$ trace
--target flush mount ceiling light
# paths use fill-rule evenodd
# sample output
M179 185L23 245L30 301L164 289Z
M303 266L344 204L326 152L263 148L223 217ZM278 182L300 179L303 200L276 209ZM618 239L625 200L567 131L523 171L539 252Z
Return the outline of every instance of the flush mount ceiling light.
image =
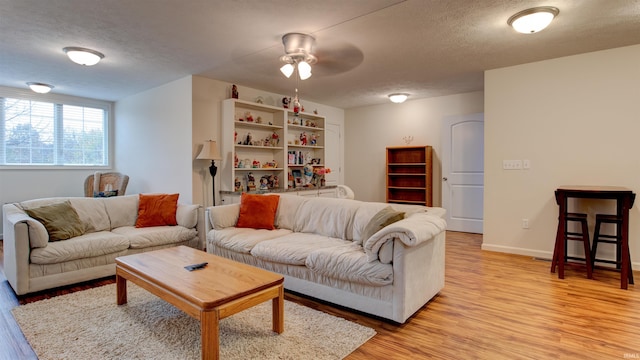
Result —
M301 80L305 80L312 76L311 66L317 62L317 58L313 53L313 48L315 45L315 38L308 34L296 33L287 33L282 38L286 54L279 58L285 64L279 70L288 78L293 74L296 67Z
M409 94L403 93L395 93L388 95L389 99L394 103L402 103L408 99Z
M554 7L548 7L537 7L524 10L517 13L510 17L507 22L512 27L518 32L526 34L536 33L546 28L559 13L559 9Z
M25 83L30 87L31 90L37 93L44 94L50 92L54 87L54 86L47 84L35 82L29 82Z
M86 66L91 66L97 64L101 59L105 57L104 54L94 50L78 47L66 47L62 49L72 61L78 64Z

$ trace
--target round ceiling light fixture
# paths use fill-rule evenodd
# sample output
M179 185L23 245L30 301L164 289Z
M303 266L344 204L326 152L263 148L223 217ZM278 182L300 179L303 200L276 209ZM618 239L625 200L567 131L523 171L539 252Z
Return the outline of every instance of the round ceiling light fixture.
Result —
M98 51L80 47L66 47L62 49L72 61L78 64L86 66L91 66L96 64L106 56Z
M389 99L394 103L402 103L408 99L409 94L405 93L395 93L388 95Z
M31 90L37 93L44 94L48 93L55 87L53 86L48 84L36 82L27 82L26 84L28 85Z
M546 28L559 13L559 8L544 6L542 7L537 7L524 10L515 14L508 19L507 23L519 33L528 34L536 33Z

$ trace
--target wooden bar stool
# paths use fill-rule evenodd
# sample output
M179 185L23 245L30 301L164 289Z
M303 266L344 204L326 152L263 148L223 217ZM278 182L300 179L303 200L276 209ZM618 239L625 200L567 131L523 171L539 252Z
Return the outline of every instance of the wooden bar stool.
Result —
M577 260L584 261L587 271L587 276L589 279L593 278L592 272L593 266L591 255L588 226L587 221L587 215L582 213L567 213L565 219L565 233L562 235L559 225L558 227L552 262L552 272L555 272L555 268L559 261L563 261L566 263L570 260ZM584 246L585 258L581 258L567 255L567 246L568 240L581 241ZM569 232L568 227L569 222L578 222L581 226L580 232ZM558 259L558 247L561 246L560 241L564 241L565 254L564 259Z
M622 225L622 218L616 215L596 214L596 221L591 254L592 267L594 267L596 262L607 263L616 265L616 269L620 270L623 264L621 257L622 255L622 235L620 230ZM599 243L616 244L616 260L600 259L597 258L597 248ZM616 224L616 235L601 234L600 232L602 223ZM629 282L630 284L634 284L630 255L628 256Z

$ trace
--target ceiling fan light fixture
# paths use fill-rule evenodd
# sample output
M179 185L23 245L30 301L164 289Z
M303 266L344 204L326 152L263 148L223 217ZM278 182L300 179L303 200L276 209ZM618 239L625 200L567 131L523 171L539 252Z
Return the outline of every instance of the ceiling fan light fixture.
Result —
M69 59L78 64L86 66L91 66L96 64L106 56L98 51L80 47L66 47L62 50L68 55Z
M292 64L288 63L287 63L280 68L280 70L288 79L292 75L294 71L294 67Z
M536 33L546 28L559 13L559 8L544 6L542 7L537 7L524 10L515 14L508 19L507 23L519 33L528 34Z
M35 82L27 82L26 84L28 85L31 90L37 93L44 94L48 93L55 87L53 86L48 84Z
M286 64L279 69L285 76L290 77L296 67L300 79L305 80L312 76L311 65L317 63L317 57L312 53L314 52L315 38L309 34L297 33L287 33L281 38L284 46L286 55L280 56L280 61Z
M395 93L388 95L388 96L391 102L396 103L402 103L408 99L409 94L403 93Z

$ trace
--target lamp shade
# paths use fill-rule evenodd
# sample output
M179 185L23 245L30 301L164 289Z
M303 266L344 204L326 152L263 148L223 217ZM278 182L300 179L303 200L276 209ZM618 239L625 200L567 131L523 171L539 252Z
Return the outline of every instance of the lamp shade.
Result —
M201 151L196 158L197 159L216 160L218 160L223 159L222 158L218 150L217 144L216 141L208 140L203 144L203 146Z
M294 66L291 64L284 64L280 69L281 72L288 78L293 74L294 70Z
M305 61L300 61L297 66L298 66L298 70L299 74L301 80L305 80L311 77L312 73L311 72L311 68L310 64Z

